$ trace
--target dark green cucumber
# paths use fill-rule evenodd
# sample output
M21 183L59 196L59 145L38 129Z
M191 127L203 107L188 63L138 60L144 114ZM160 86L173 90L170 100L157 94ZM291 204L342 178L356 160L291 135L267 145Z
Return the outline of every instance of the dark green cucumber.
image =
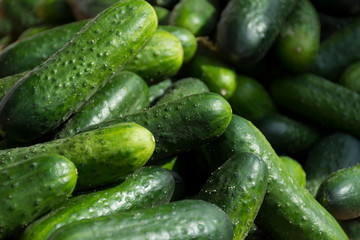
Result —
M226 100L219 95L214 93L201 93L182 98L178 100L155 106L149 109L130 115L90 127L88 130L97 128L100 129L107 126L121 122L134 122L148 129L153 133L156 140L156 146L154 154L152 155L150 163L155 163L181 152L194 148L210 141L221 135L225 131L231 120L231 106Z
M184 59L183 57L184 62L188 62L194 55L197 49L197 42L195 36L188 30L186 28L174 26L159 26L158 29L163 30L169 32L179 39L182 45L184 52Z
M69 4L67 0L40 0L36 6L35 10L37 15L42 22L47 23L63 23L70 22L75 20L73 15Z
M75 187L77 179L77 174L76 169L73 163L64 157L54 154L45 154L34 157L27 161L11 166L0 169L0 238L2 239L12 234L48 211L65 201L72 193Z
M180 0L148 0L152 5L159 6L170 9Z
M312 0L312 1L321 13L322 12L327 13L334 16L351 16L351 15L355 16L359 15L360 11L360 1L358 0Z
M331 240L347 239L346 235L336 221L310 194L305 188L295 185L285 167L270 145L261 133L252 123L241 117L234 115L231 122L224 134L204 147L207 161L217 167L234 155L245 152L249 152L257 155L263 159L267 165L269 173L267 191L263 202L256 220L258 226L274 239L302 239L315 240L324 239Z
M181 43L175 36L170 33L166 31L160 30L156 30L148 44L131 60L128 63L123 69L129 71L136 73L140 76L150 85L157 83L176 74L182 66L184 53Z
M235 114L239 115L249 120L254 120L259 119L266 116L274 113L277 111L272 99L268 93L262 85L254 79L246 76L240 75L236 75L236 88L232 96L229 100Z
M257 215L264 198L266 192L268 172L267 171L267 167L264 161L255 155L248 153L242 153L233 157L227 161L213 173L204 186L197 197L205 201L215 204L224 210L230 218L232 220L234 232L234 239L244 239L247 235Z
M355 138L350 135L342 133L337 133L330 135L318 142L318 143L310 152L304 167L305 171L307 174L307 188L312 195L315 196L319 186L327 176L334 172L344 168L348 168L357 164L360 163L360 142Z
M281 154L292 155L303 153L304 154L311 150L311 149L320 139L324 135L321 131L316 128L306 124L294 119L278 114L274 114L263 117L254 122L255 126L259 129L269 142L276 152L277 154Z
M149 96L150 106L153 106L154 104L165 92L172 84L172 83L171 79L167 79L165 80L160 82L156 84L149 87Z
M318 13L321 26L321 41L322 41L328 38L333 34L346 26L356 19L357 18L351 17L335 17L321 13Z
M0 54L12 41L12 37L9 33L9 35L7 35L1 38L0 41Z
M356 136L360 136L360 119L359 115L360 109L360 95L340 85L333 83L313 74L302 74L300 75L285 77L275 80L271 87L271 93L276 103L283 107L325 126L329 127L333 129L348 132Z
M5 137L14 141L23 142L30 141L41 137L53 130L63 122L94 94L109 78L113 74L123 67L150 39L157 27L157 21L156 14L150 4L143 0L125 0L113 5L93 19L61 49L19 81L15 85L0 103L0 129L5 133Z
M122 71L113 76L109 81L90 98L88 102L83 105L70 119L61 129L58 133L56 138L62 138L66 136L72 135L92 125L136 112L145 109L149 104L149 93L147 84L145 83L143 79L134 73L130 72Z
M360 17L351 22L351 23L332 35L327 39L321 43L320 48L313 67L312 67L311 71L316 74L325 77L325 78L333 81L337 81L340 76L345 69L351 64L359 60L360 60L360 42L356 40L360 38Z
M12 27L11 23L8 19L2 18L4 17L0 16L0 37L3 37L11 33L12 29ZM1 4L0 6L1 8Z
M135 170L135 172L127 176L124 182L117 186L93 193L77 196L70 199L66 202L39 219L26 228L21 238L23 240L42 240L46 239L55 231L60 228L73 222L85 219L92 219L97 217L110 215L115 213L154 206L164 204L169 202L172 196L174 190L175 182L171 174L166 170L159 167L146 167Z
M287 17L295 6L296 0L264 0L260 1L248 0L231 0L222 12L217 28L217 39L219 46L219 51L223 54L224 58L231 62L237 66L245 65L249 66L257 63L262 59L273 44L281 28Z
M189 30L196 36L208 36L212 32L216 25L217 18L219 14L218 5L218 0L195 0L197 1L189 0L180 0L173 9L170 14L169 25L183 27Z
M176 81L171 87L169 87L161 98L157 101L156 105L159 105L168 102L174 101L187 96L200 93L209 92L209 90L207 86L201 80L194 78L187 78Z
M360 217L360 187L359 183L360 179L360 166L359 164L352 167L345 169L340 170L329 175L321 184L318 190L316 195L316 199L337 219L344 220L352 219Z
M294 10L283 25L282 25L280 33L276 41L276 52L282 63L290 69L297 72L303 72L309 70L315 61L316 56L320 45L320 23L318 15L315 9L309 0L300 0L297 4Z
M154 6L154 9L157 15L158 21L158 25L167 25L169 20L170 15L170 11L165 8L157 6Z
M27 29L20 34L17 40L18 41L20 41L26 38L31 37L39 33L43 32L52 28L54 28L54 26L52 25L39 25L41 26L32 27Z
M6 77L0 79L0 101L14 84L28 73L29 72L25 72L21 73Z
M84 220L70 224L56 231L48 240L66 240L75 239L79 240L106 239L110 240L115 239L131 240L138 239L155 239L160 240L171 239L175 240L186 239L193 239L206 240L210 239L227 240L232 240L233 233L231 221L225 213L219 208L212 204L199 200L186 200L175 202L147 209L121 213L90 220Z
M27 147L9 149L0 151L0 168L13 165L40 153L54 153L62 155L71 160L77 168L79 173L79 178L76 188L79 189L91 188L112 183L124 178L127 174L144 165L153 153L155 146L155 141L153 135L145 128L133 123L122 123L97 130L79 134L73 137L56 140Z
M344 230L348 236L350 240L360 240L360 218L356 218L356 219L341 221L339 221Z
M360 61L358 61L353 64L350 65L344 72L340 78L339 83L345 87L352 90L357 92L360 93Z
M280 159L286 168L288 172L294 181L295 185L296 183L297 185L305 188L306 186L306 174L301 165L295 160L287 156L279 156Z

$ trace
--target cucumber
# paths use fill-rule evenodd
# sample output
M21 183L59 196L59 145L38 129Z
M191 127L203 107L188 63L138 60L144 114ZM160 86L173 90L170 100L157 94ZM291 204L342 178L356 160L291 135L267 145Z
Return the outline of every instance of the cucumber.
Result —
M320 12L328 13L328 14L336 16L355 16L359 15L360 11L360 1L358 0L312 0L313 2Z
M21 73L6 77L0 79L0 101L14 84L28 73L29 72L25 72Z
M348 236L350 240L359 240L360 238L360 218L357 218L355 219L343 221L339 221L344 230Z
M255 221L259 227L274 239L312 239L316 240L323 239L348 239L342 229L335 220L310 194L306 189L298 186L294 183L282 162L260 131L250 122L243 118L233 115L232 121L224 134L217 139L206 145L203 150L208 163L212 163L215 168L234 155L246 152L252 153L262 158L267 165L269 175L268 179L267 192L257 217Z
M150 106L153 106L154 104L165 92L172 84L172 83L171 79L167 79L149 87L149 96Z
M286 168L288 172L292 178L295 184L297 184L297 185L305 188L306 186L306 174L301 165L295 160L287 156L281 156L279 157L283 164Z
M218 0L180 0L173 9L170 14L169 25L183 27L189 30L196 36L207 36L214 30L219 13L218 10L219 6Z
M244 239L247 235L257 215L264 198L266 192L268 172L267 171L267 167L264 161L255 155L248 153L241 153L228 160L219 168L213 173L199 193L198 198L216 205L223 209L228 215L232 221L234 232L234 239Z
M52 25L42 25L38 26L29 28L22 32L20 36L18 37L17 41L20 41L26 38L31 37L39 33L43 32L52 28L54 28L54 26Z
M3 37L0 40L0 54L12 41L12 37L11 35L7 35Z
M69 4L67 0L40 0L36 6L35 10L37 15L42 22L47 23L65 23L70 22L75 20L73 15Z
M353 17L335 17L321 13L318 13L321 26L321 41L322 41L328 38L333 34L341 29L345 27L353 21L356 19Z
M122 71L113 76L109 81L90 98L88 102L83 105L70 119L61 129L55 138L62 138L65 136L72 135L92 125L126 115L145 109L149 104L149 93L147 84L145 83L143 79L134 73L130 72Z
M313 73L324 77L329 80L333 81L337 81L340 76L345 69L351 64L359 60L360 60L360 43L356 39L360 39L360 18L358 18L337 32L332 35L327 39L321 43L319 51L314 64L311 70Z
M312 126L299 121L280 114L274 114L263 117L254 122L255 126L259 129L269 142L277 154L295 155L298 154L307 154L311 149L323 136L323 132L316 128Z
M149 2L153 5L159 6L170 9L180 0L148 0L148 2Z
M12 28L11 22L7 19L6 19L1 16L0 17L0 37L3 37L11 33L13 26ZM1 8L1 4L0 2L0 6Z
M148 44L131 60L128 63L123 69L129 71L136 73L144 79L148 85L152 85L172 76L176 74L182 66L184 53L181 43L175 36L168 32L161 30L156 30Z
M293 0L265 0L261 1L245 0L231 0L222 12L217 27L217 39L219 46L219 52L222 53L223 57L236 66L249 66L254 65L262 59L273 44L281 28L287 17L295 6L297 1Z
M282 63L290 69L297 72L304 72L310 69L315 61L320 44L320 23L318 15L315 9L309 0L300 0L297 4L295 8L281 28L280 33L276 41L276 52Z
M155 239L159 240L171 239L175 240L179 239L208 239L231 240L233 235L232 225L227 215L219 208L212 204L199 200L184 200L146 209L122 213L90 220L84 220L70 224L56 231L48 240L88 239L86 240L97 239L121 239L125 240L142 239Z
M236 75L236 88L232 96L229 100L235 114L239 115L247 119L252 120L260 119L261 118L274 113L277 111L272 99L268 93L262 85L254 79L246 76L240 75Z
M197 49L197 41L195 37L190 31L185 28L174 26L159 26L158 29L163 30L169 32L179 39L182 45L184 51L184 55L183 60L185 63L189 61L194 55Z
M311 151L304 166L305 171L307 174L307 188L312 195L315 196L319 186L327 176L334 172L344 168L348 168L360 163L360 142L355 138L350 135L342 133L337 133L330 135L318 142Z
M316 195L316 199L337 219L344 220L352 219L356 218L360 216L360 189L359 185L360 177L360 165L358 164L354 166L346 169L340 170L329 175L321 184L318 190Z
M348 132L356 136L360 136L360 120L359 116L360 108L360 95L340 85L333 83L313 74L302 74L300 75L285 77L275 80L271 87L271 93L276 103L283 107L320 124L331 128L337 130Z
M158 21L158 25L167 25L169 20L170 15L170 11L165 8L160 7L158 6L154 6L154 9L157 15Z
M47 239L56 230L73 222L85 219L92 219L97 217L111 215L120 212L143 208L164 204L169 202L174 190L174 180L171 174L166 170L159 167L146 167L135 170L135 172L127 176L124 182L117 186L93 193L77 196L70 199L66 202L30 225L26 229L22 235L21 239L24 240L28 239L37 240Z
M26 161L22 162L18 164L0 169L0 239L9 236L53 208L65 201L71 194L75 187L77 179L77 174L76 169L73 163L64 157L56 154L45 154L36 156Z
M53 55L45 62L33 70L25 77L15 85L0 103L0 129L5 133L5 137L14 141L23 142L37 139L55 129L85 102L106 82L108 77L123 67L150 39L157 27L156 15L150 4L143 0L125 0L113 5L93 19L60 50ZM109 24L109 21L115 21L117 24Z
M40 153L54 153L62 155L69 159L74 163L78 170L79 176L77 183L76 190L85 189L113 183L124 178L127 174L144 165L153 153L155 146L154 136L146 129L134 123L124 123L111 126L97 130L79 134L74 137L56 140L27 147L9 149L0 151L0 168L13 165Z
M357 92L360 93L360 61L357 61L349 66L344 72L340 78L339 83L345 87L349 89Z

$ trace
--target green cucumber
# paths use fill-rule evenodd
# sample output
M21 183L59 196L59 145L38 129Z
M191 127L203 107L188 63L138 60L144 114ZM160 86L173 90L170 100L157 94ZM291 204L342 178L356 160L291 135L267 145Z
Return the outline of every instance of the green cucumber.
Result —
M52 25L42 25L38 26L29 28L22 32L20 36L18 37L17 41L20 41L26 38L31 37L39 33L43 32L52 28L54 28L54 26Z
M244 239L247 235L257 215L264 198L266 192L268 172L265 162L255 155L248 153L241 153L228 160L213 173L199 193L198 198L214 204L223 209L228 215L232 221L234 232L234 239Z
M307 188L314 197L320 185L327 176L334 172L344 168L348 168L360 163L360 142L355 138L350 135L342 133L336 133L331 135L330 135L318 142L311 151L304 166L305 171L307 174Z
M249 66L254 65L262 59L273 44L281 28L287 17L295 6L297 1L293 0L264 0L260 1L248 0L231 0L222 12L217 28L217 39L219 46L219 51L225 59L237 66Z
M328 38L333 34L341 29L345 27L353 21L356 19L353 17L335 17L321 13L318 13L321 26L321 41L322 41Z
M28 73L29 72L25 72L21 73L6 77L0 79L0 101L14 84Z
M70 224L56 231L48 240L66 240L75 239L79 240L106 239L110 240L115 239L131 240L136 239L155 239L160 240L171 239L175 240L179 239L193 239L206 240L210 239L231 240L233 235L232 225L227 215L219 208L212 204L199 200L184 200L142 210L121 213L113 215L90 220L84 220Z
M42 22L47 23L63 23L70 22L75 20L73 15L69 4L67 0L40 0L36 6L35 10L37 15Z
M12 29L12 27L11 23L8 19L2 18L4 17L0 16L0 37L3 37L11 33ZM1 8L1 4L0 6Z
M167 203L170 201L174 190L175 182L171 174L166 170L159 167L145 167L136 170L135 172L127 176L124 182L117 186L93 193L77 196L70 199L66 202L39 219L26 228L21 238L23 240L29 239L36 240L41 240L46 239L55 231L60 228L73 222L85 219L92 219L97 217L111 215L115 213L154 206Z
M171 79L167 79L160 82L149 87L149 96L150 106L153 106L154 104L165 92L172 84L172 83Z
M77 179L77 174L76 169L73 163L64 157L54 154L46 154L35 156L27 161L11 166L0 169L0 237L1 239L12 234L48 211L65 201L72 193L75 187Z
M157 21L156 14L150 4L143 0L124 0L113 5L93 19L61 49L19 81L15 85L0 103L0 128L4 133L6 138L20 142L35 140L55 129L80 107L84 103L107 81L109 77L123 67L150 39L157 27Z
M0 41L0 54L12 41L12 37L9 33L9 35L7 35L1 38Z
M327 13L331 15L342 16L352 16L350 15L356 16L360 14L360 1L358 0L311 0L321 13L322 12Z
M356 218L356 219L341 221L339 221L344 230L348 236L350 240L360 240L360 218Z
M306 186L306 174L304 170L300 164L295 160L287 156L279 156L280 159L286 168L288 172L294 181L297 185L305 188Z
M313 74L302 74L300 75L292 76L276 79L272 84L271 89L271 93L275 102L281 106L309 119L318 123L336 130L345 131L350 133L356 136L360 136L360 119L359 115L360 109L360 95L340 85L333 83Z
M212 163L212 166L216 168L232 156L245 152L249 152L257 155L263 159L267 165L269 175L268 179L267 192L255 222L263 230L270 236L275 239L306 239L310 240L329 239L336 240L343 239L347 239L346 235L336 221L310 194L306 189L296 185L291 178L285 167L270 145L261 133L252 123L241 117L233 115L232 121L224 134L217 139L206 145L203 150L208 163Z
M295 155L296 154L305 154L320 140L323 135L321 131L316 128L294 119L286 117L285 115L273 114L264 117L254 122L255 126L259 129L269 142L277 154Z
M63 136L73 135L73 134L82 130L92 125L136 112L145 109L149 104L149 97L148 86L141 77L131 72L122 71L113 76L109 81L90 98L88 102L83 105L70 119L61 129L58 133L56 138L63 138Z
M154 9L156 13L158 20L158 25L167 25L169 20L170 15L170 11L165 8L157 6L154 6Z
M236 75L236 88L232 96L229 100L235 114L239 115L247 119L252 120L260 119L261 118L274 113L277 111L272 99L268 93L262 85L254 79L246 76L240 75Z
M158 29L163 30L169 32L179 39L182 45L184 52L184 56L183 60L184 62L188 62L194 55L197 49L197 41L194 35L188 30L186 28L174 26L159 26Z
M281 28L280 33L276 41L276 52L282 63L290 69L297 72L303 72L309 70L315 61L320 44L320 23L318 15L315 9L309 0L300 0L297 4L295 8Z
M208 36L212 32L216 25L217 18L219 14L218 9L218 0L180 0L173 9L170 14L169 25L183 27L189 30L196 36Z
M352 90L357 92L360 93L360 61L357 61L349 66L344 72L340 78L339 83L345 87Z
M76 188L81 189L91 188L112 183L124 178L127 174L144 165L153 153L155 146L155 141L153 135L146 129L134 123L122 123L97 130L91 131L67 138L56 140L27 147L15 148L0 151L0 168L13 165L40 153L54 153L62 155L69 159L74 163L78 170L79 174L78 182Z
M360 217L360 188L359 184L360 178L360 165L358 164L349 168L340 170L329 175L321 184L318 190L316 195L316 199L337 219L342 220L354 219L355 218Z
M160 30L156 30L148 44L131 60L128 63L124 68L124 70L130 71L135 73L142 77L150 86L172 76L176 74L182 66L184 53L181 43L175 36L170 33L166 31Z

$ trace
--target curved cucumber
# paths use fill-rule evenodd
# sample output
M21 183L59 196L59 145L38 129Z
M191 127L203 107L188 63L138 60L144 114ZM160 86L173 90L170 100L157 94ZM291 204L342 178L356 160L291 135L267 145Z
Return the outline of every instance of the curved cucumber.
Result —
M172 83L171 79L167 79L165 80L160 82L149 87L149 96L150 106L153 106L156 102L165 92L172 84Z
M133 123L123 123L96 130L87 132L68 138L61 139L26 147L9 149L0 151L0 168L18 163L40 153L54 153L62 155L71 160L78 169L79 177L76 188L79 189L91 188L112 183L124 178L127 174L144 165L153 153L155 146L154 136L145 128Z
M73 163L64 157L54 154L44 154L32 158L27 161L11 166L0 169L0 239L10 235L64 201L71 195L75 187L77 179L77 172Z
M280 159L290 175L294 181L297 185L305 188L306 186L306 174L301 165L295 160L289 157L285 156L280 156Z
M266 192L268 172L265 162L255 155L248 153L242 153L233 157L227 161L213 173L204 186L197 197L208 202L215 204L224 210L232 220L234 232L234 239L244 239L247 235L257 215L264 198Z
M0 128L5 134L6 138L20 142L30 141L41 137L53 130L63 122L85 102L108 80L107 78L124 66L150 39L157 26L156 14L150 4L142 0L124 0L113 5L93 19L67 44L42 64L34 69L17 83L0 103ZM109 24L109 21L116 21L116 24Z
M80 240L105 239L111 240L120 239L127 240L153 238L158 240L173 239L213 239L232 240L233 233L231 221L225 213L219 208L212 204L199 200L184 200L142 210L121 213L91 220L84 220L70 224L56 231L48 240L65 240L76 239Z
M340 84L347 88L357 92L360 93L360 61L358 61L348 67L344 72L341 77L339 81Z
M164 204L169 202L173 193L175 183L171 174L166 170L159 167L145 167L136 170L135 172L127 176L124 182L117 186L104 190L84 195L77 196L68 200L63 204L27 227L21 238L23 240L41 240L46 239L55 231L60 228L73 222L85 219L92 219L97 217L111 215L118 212L154 206Z
M149 94L147 85L142 78L135 74L135 73L123 71L114 76L100 89L77 111L63 127L57 135L57 138L62 138L66 136L72 135L92 125L126 115L145 109L149 103Z
M27 74L29 72L25 72L21 73L6 77L0 79L0 101L15 83Z

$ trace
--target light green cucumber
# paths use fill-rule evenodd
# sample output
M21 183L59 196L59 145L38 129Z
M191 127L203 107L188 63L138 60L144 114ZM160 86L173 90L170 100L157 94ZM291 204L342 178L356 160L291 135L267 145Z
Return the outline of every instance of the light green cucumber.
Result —
M297 185L305 188L306 186L306 174L300 163L299 163L295 160L294 159L287 156L279 156L280 159L286 168L288 172L294 181L294 183L299 184Z

